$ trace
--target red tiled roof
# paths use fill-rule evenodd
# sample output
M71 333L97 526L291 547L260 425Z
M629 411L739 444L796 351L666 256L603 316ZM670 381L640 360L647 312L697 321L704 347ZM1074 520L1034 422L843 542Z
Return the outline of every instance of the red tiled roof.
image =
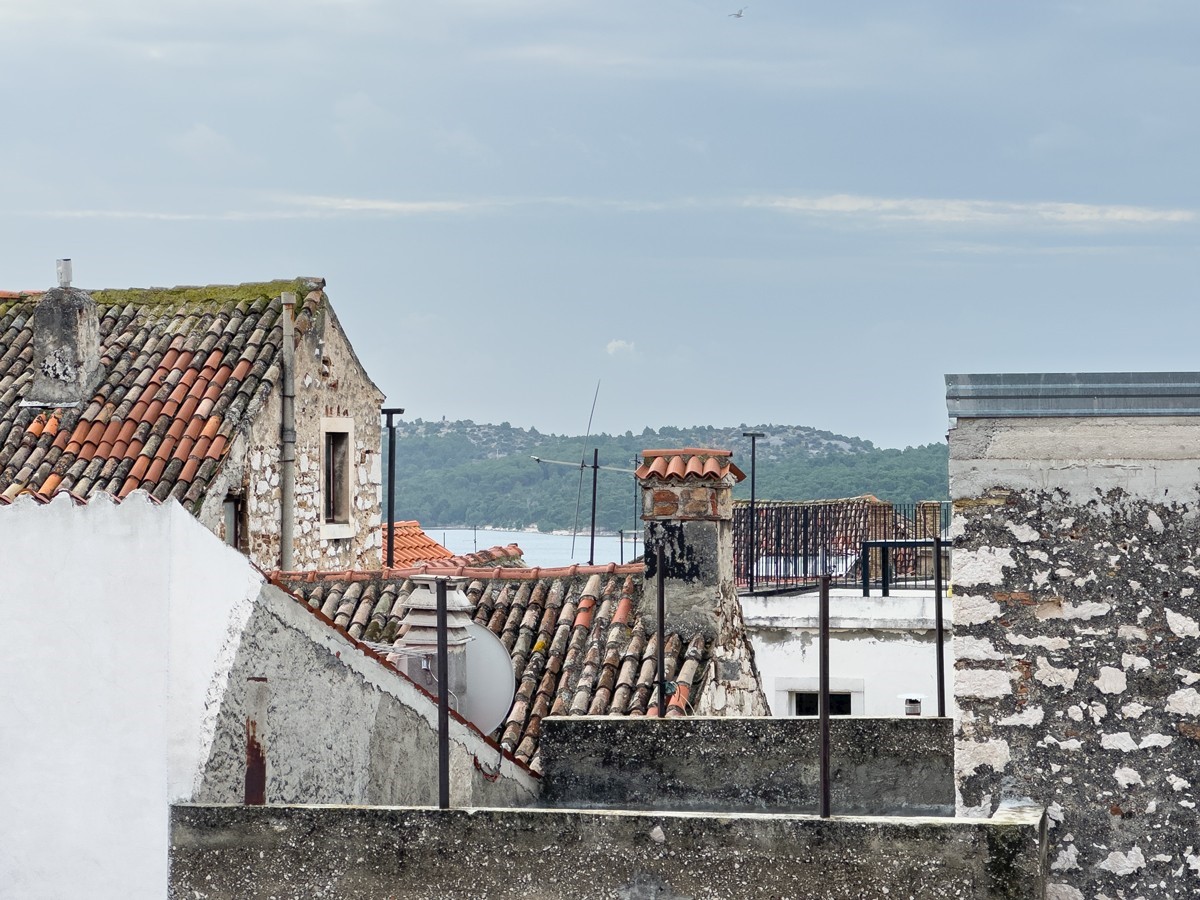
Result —
M472 553L454 556L441 565L460 566L467 568L526 568L522 550L515 542L504 546L499 545Z
M393 563L397 566L408 566L421 562L428 562L452 558L454 554L446 548L425 534L417 520L393 522ZM387 532L385 527L385 537Z
M541 719L549 715L657 715L658 704L656 667L657 639L641 618L642 564L574 566L552 569L422 568L381 572L310 573L273 573L271 579L323 614L354 639L387 644L395 640L413 585L412 574L451 574L472 579L465 592L474 605L474 620L495 633L510 652L518 688L510 713L492 736L518 759L540 772L539 743ZM666 708L668 717L689 714L689 696L702 679L710 657L704 636L667 632L663 664L676 688Z
M747 476L730 460L731 450L694 448L674 449L646 450L641 454L645 462L637 468L635 475L640 479L653 477L663 480L683 480L689 477L708 480L720 480L732 474L737 482L741 481Z
M250 285L94 292L101 335L101 377L90 402L75 408L46 409L20 406L32 381L32 316L37 297L0 295L0 503L29 492L44 499L64 490L80 500L103 491L121 497L141 488L160 501L172 495L195 511L239 430L248 424L278 378L282 336L280 292L290 289L305 297L296 307L296 333L307 330L324 301L323 281L298 280Z

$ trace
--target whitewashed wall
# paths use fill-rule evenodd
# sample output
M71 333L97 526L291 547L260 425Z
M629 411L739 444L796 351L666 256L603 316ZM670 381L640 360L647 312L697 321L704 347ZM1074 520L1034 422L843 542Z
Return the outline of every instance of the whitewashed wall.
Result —
M0 546L5 554L0 576L0 614L6 626L0 665L0 754L6 769L0 788L0 896L31 899L71 897L160 898L168 875L168 801L186 798L209 750L203 723L206 695L230 631L249 610L262 580L236 551L227 548L175 503L161 506L136 493L118 506L102 497L80 508L64 495L44 507L28 500L0 509Z
M248 676L267 676L271 696L267 735L267 802L420 804L436 802L436 707L427 694L365 653L291 597L269 585L244 556L229 548L174 502L159 506L137 492L119 505L104 496L78 507L65 494L46 506L27 500L0 509L0 613L6 629L0 660L0 756L6 768L0 782L0 898L161 898L167 886L169 803L205 798L240 803L245 773L245 687ZM451 722L452 800L456 805L520 805L536 798L538 782L462 722Z
M897 591L890 597L862 597L860 591L836 589L831 593L830 675L832 692L851 693L852 715L879 716L905 715L903 694L923 695L922 716L937 715L934 600L931 592ZM772 715L790 716L789 693L797 691L816 691L819 677L818 630L818 596L814 593L794 596L754 596L742 598L743 613ZM945 656L947 688L947 714L953 717L953 643L950 637L951 599L946 597L944 613L947 633Z

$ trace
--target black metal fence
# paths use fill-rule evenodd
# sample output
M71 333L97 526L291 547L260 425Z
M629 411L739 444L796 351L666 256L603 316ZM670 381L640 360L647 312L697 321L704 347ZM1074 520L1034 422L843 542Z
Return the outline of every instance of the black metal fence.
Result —
M884 561L888 566L887 580L893 588L917 587L933 589L934 567L932 546L904 545L904 541L931 541L936 537L945 538L950 518L949 502L931 501L912 504L893 504L865 497L842 500L798 502L757 501L752 522L749 501L735 501L733 524L735 570L739 589L767 592L818 586L819 575L830 574L833 585L846 586L884 583ZM866 542L895 542L891 547L863 548ZM949 573L948 565L942 566L943 573Z

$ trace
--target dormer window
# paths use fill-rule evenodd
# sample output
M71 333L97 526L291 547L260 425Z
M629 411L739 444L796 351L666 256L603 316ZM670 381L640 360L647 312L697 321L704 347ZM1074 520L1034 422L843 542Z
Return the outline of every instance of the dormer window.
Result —
M351 520L352 502L352 476L351 451L353 444L353 420L348 418L327 418L322 418L321 481L321 537L329 540L354 537L355 529Z

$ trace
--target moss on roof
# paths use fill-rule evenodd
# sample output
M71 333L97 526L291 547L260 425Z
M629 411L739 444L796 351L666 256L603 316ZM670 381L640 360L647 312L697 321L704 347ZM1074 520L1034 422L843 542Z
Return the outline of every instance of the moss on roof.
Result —
M161 304L172 306L203 305L216 301L251 302L262 299L270 300L279 297L281 293L288 291L296 293L298 302L302 300L310 291L323 289L324 279L304 278L290 279L232 285L188 286L115 289L103 289L88 292L99 305L135 305L140 306Z

